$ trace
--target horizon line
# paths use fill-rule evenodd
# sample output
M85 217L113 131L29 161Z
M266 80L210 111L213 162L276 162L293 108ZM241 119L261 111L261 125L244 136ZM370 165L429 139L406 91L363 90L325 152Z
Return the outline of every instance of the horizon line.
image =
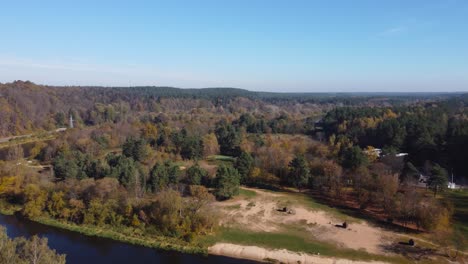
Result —
M192 90L215 89L234 89L257 93L284 94L367 94L433 94L468 94L468 91L401 91L367 91L363 90L359 91L335 91L325 92L321 91L313 92L292 92L270 91L252 90L245 88L236 87L232 86L228 86L186 87L181 87L166 85L145 85L123 86L94 85L52 85L39 83L29 80L14 80L7 82L0 82L0 85L13 84L16 82L31 83L38 86L53 87L57 88L62 87L73 88L71 87L90 88L143 88L147 87L152 88L166 88L186 90Z

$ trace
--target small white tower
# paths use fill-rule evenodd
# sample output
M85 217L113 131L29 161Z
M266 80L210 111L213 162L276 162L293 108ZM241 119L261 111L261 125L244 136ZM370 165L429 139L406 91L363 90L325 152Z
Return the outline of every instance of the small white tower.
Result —
M448 183L448 188L451 189L455 189L457 188L455 183L454 180L453 172L452 170L451 180L452 181Z
M72 115L70 114L69 124L69 128L71 129L74 128L73 120L74 122Z

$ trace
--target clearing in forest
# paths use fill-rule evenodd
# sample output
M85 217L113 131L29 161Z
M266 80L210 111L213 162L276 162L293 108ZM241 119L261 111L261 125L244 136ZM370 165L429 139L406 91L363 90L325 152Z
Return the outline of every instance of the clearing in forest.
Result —
M251 195L241 195L235 199L223 202L218 204L223 213L221 225L228 228L244 229L255 232L286 233L300 233L306 238L336 245L340 248L344 248L365 251L372 254L384 254L383 247L393 241L394 233L375 227L364 221L341 214L337 211L319 204L314 205L311 201L306 201L303 194L287 193L279 193L255 189L243 188L243 192ZM348 224L347 228L340 227L344 222ZM255 196L250 193L255 192Z

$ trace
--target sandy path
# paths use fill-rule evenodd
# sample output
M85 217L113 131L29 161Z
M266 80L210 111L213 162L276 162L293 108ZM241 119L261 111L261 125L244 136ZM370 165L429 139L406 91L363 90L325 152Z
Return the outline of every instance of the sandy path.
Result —
M274 260L284 263L319 264L382 264L386 262L373 261L369 262L359 261L352 261L352 260L323 257L317 255L313 255L293 252L284 249L278 250L270 250L255 246L246 246L224 243L218 243L209 248L209 253L215 255L221 255L236 258L253 260L257 261Z

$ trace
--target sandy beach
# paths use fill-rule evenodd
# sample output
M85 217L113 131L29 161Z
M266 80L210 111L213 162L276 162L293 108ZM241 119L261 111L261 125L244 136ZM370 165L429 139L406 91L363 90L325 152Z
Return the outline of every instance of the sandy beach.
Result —
M218 243L209 248L209 253L215 255L221 255L231 257L233 258L246 259L263 262L264 261L275 261L283 263L319 264L383 264L387 262L373 261L366 262L364 261L357 261L327 257L323 257L318 255L313 255L288 251L284 249L278 250L271 250L255 246L245 246L226 243Z

